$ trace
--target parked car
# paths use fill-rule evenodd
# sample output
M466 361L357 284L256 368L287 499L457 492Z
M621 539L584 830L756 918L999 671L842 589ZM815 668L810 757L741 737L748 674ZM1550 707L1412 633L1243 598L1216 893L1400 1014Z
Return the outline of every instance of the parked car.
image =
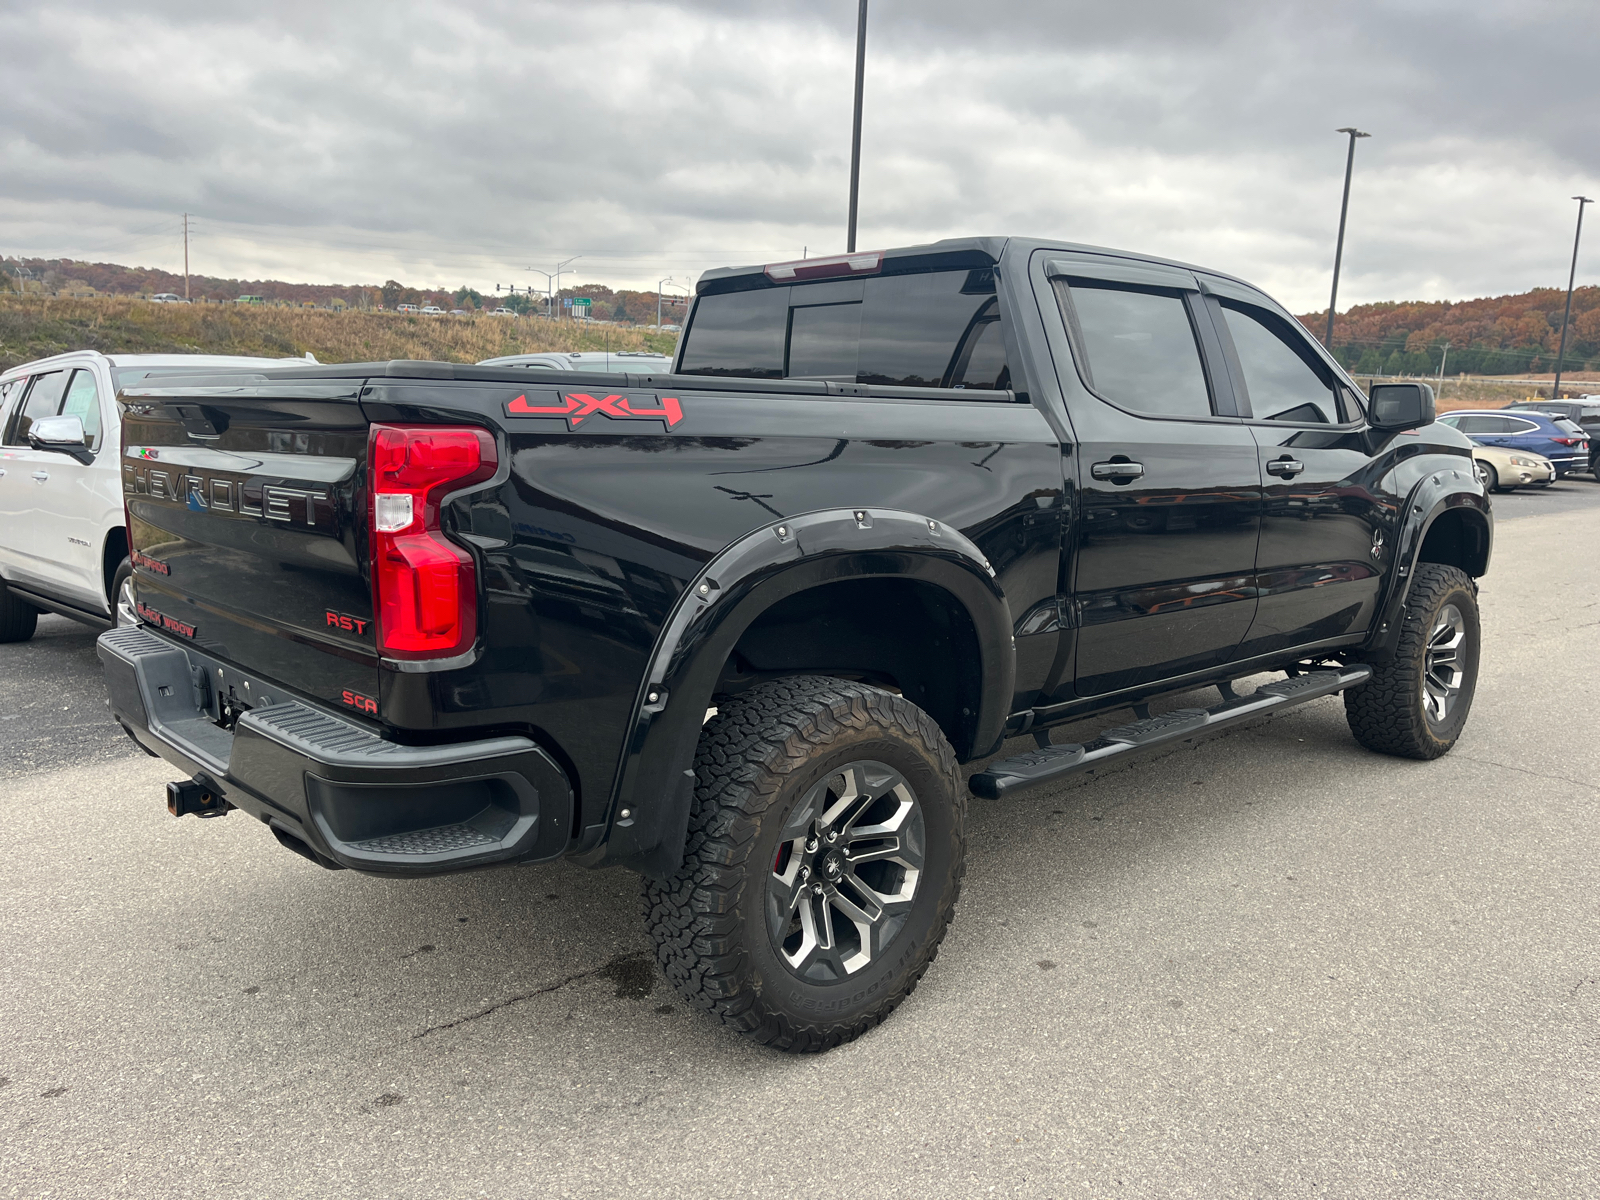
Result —
M1522 410L1512 413L1499 410L1458 410L1440 417L1439 422L1454 428L1476 442L1508 450L1531 452L1547 459L1555 466L1558 480L1574 472L1589 470L1589 444L1587 436L1561 427L1558 420L1536 411Z
M1600 481L1600 470L1596 469L1600 461L1600 426L1584 426L1575 420L1557 415L1554 420L1561 429L1578 441L1578 447L1580 454L1586 453L1588 457L1587 468L1596 479Z
M446 315L444 310L438 306L431 305L420 308L421 313L425 315Z
M421 311L420 306L413 304L405 303L397 304L396 311L403 313L417 313Z
M174 293L161 293L152 295L149 299L153 302L162 303L189 303L186 299Z
M115 393L153 375L209 374L246 367L278 367L307 360L200 355L105 355L83 350L24 364L0 374L0 643L31 638L39 610L53 611L96 627L136 620L127 587L130 572L120 471L121 441Z
M1510 491L1518 487L1531 486L1545 487L1554 482L1556 475L1554 466L1547 458L1524 451L1512 451L1491 445L1475 444L1472 453L1476 475L1487 491Z
M1573 400L1521 402L1507 406L1511 409L1540 411L1558 420L1566 420L1576 424L1589 441L1589 457L1588 470L1600 482L1600 396L1585 395Z
M1589 435L1593 443L1600 435L1600 397L1584 396L1573 400L1535 401L1521 401L1507 405L1505 411L1533 411L1577 422Z
M1375 384L1364 407L1354 382L1286 309L1241 280L1167 261L1065 243L992 237L710 272L700 280L672 375L398 362L273 371L123 397L127 465L139 626L99 638L112 713L140 744L174 764L168 811L219 817L235 807L267 826L281 846L328 867L411 877L560 858L646 875L646 921L667 978L690 1002L730 1027L786 1051L820 1051L858 1036L888 1017L932 964L962 889L969 795L992 801L1339 692L1355 740L1385 754L1432 760L1455 745L1472 706L1480 649L1476 585L1491 559L1492 516L1463 435L1438 423L1426 383ZM1131 706L1135 713L1086 744L1050 744L1053 727ZM1210 686L1220 703L1150 715L1148 700ZM966 774L1023 732L1040 745ZM305 449L261 462L255 448L302 437ZM1233 682L1272 670L1287 675L1237 696ZM217 440L195 443L194 412L210 413ZM1297 767L1271 763L1290 790Z
M552 370L648 374L667 374L672 370L672 358L648 351L590 351L586 352L550 352L505 356L484 360L477 365L490 366L521 367Z
M513 310L502 306L491 311L489 315L500 317L507 317L516 318L520 315Z

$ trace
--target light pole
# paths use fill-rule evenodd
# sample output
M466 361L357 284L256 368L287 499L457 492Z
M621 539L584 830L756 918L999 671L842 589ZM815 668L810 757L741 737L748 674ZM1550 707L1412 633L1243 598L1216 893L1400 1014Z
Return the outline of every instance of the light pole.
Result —
M1336 251L1325 341L1325 347L1332 353L1332 341L1337 294L1352 174L1355 143L1358 138L1366 138L1372 136L1353 127L1344 127L1336 131L1349 135L1349 145L1336 247Z
M661 287L667 283L671 283L676 287L682 287L685 291L687 297L690 293L690 289L688 283L678 283L670 277L658 283L658 315L657 328L659 332L661 328L661 318L662 314L661 309Z
M673 277L670 276L658 281L658 307L656 327L659 332L661 324L662 306L662 289L665 283L674 281Z
M1563 321L1551 400L1559 399L1559 390L1569 323L1572 298L1584 210L1585 205L1594 201L1589 198L1580 196L1573 196L1579 203L1576 232Z
M553 305L553 292L556 288L556 282L571 263L582 257L578 255L556 264L555 272L546 272L536 268L525 268L530 272L543 275L547 280L547 318L554 320L555 316Z
M848 213L847 253L855 253L856 241L864 80L865 53L868 0L859 0L851 160Z

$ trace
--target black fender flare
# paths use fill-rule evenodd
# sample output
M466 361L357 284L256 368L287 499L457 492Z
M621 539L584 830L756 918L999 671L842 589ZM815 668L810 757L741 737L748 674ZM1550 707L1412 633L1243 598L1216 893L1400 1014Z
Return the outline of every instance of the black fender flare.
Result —
M821 510L771 522L742 536L715 556L688 585L660 633L633 708L633 716L599 842L582 847L576 860L588 866L624 865L660 879L681 865L693 788L692 766L701 728L721 669L740 637L759 615L784 598L822 584L862 578L900 577L924 581L946 590L966 611L978 636L982 693L968 750L981 755L1000 743L1013 695L1016 669L1011 613L991 565L978 547L955 527L921 514L875 508Z
M1493 523L1490 499L1469 467L1465 471L1457 467L1443 468L1422 478L1412 490L1398 516L1393 564L1386 594L1380 604L1362 655L1366 661L1384 661L1391 657L1401 632L1402 616L1421 551L1430 530L1443 514L1463 511L1483 536L1483 561L1476 575L1485 574L1492 551Z

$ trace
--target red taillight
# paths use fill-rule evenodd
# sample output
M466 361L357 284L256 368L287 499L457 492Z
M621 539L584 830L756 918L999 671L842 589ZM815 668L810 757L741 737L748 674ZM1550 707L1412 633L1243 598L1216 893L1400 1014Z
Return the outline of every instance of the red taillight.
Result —
M497 463L494 441L487 431L475 427L373 425L369 438L371 567L378 648L399 658L442 657L462 653L472 646L476 633L476 580L472 556L442 535L439 516L441 496L493 476Z
M1582 439L1566 437L1555 437L1551 439L1561 445L1570 446L1575 446L1580 444Z

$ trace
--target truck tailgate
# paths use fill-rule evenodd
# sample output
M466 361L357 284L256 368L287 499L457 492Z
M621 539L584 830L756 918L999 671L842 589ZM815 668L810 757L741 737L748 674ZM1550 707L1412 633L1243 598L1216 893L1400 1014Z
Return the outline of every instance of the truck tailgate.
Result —
M326 383L293 382L147 388L123 393L123 487L128 510L135 599L143 621L277 684L356 713L375 713L378 679L367 546L365 467L369 426L358 401L361 380ZM253 697L229 694L230 684L211 680L213 708L249 709Z

